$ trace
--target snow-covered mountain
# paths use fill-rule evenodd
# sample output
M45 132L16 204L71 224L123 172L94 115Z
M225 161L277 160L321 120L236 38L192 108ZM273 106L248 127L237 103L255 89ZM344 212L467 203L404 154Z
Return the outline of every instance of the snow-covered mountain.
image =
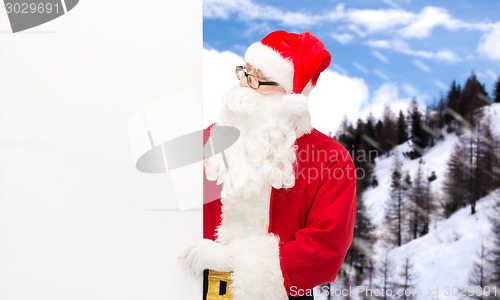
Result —
M413 240L399 247L389 250L387 254L392 263L392 275L388 277L394 281L402 268L406 257L409 257L413 267L411 272L414 276L414 286L411 290L417 299L464 299L467 294L467 288L469 284L469 276L474 262L480 250L482 242L491 240L490 231L493 214L492 208L500 202L500 190L497 190L477 201L476 207L477 211L473 216L470 212L470 206L465 207L456 212L448 219L434 218L431 222L428 234ZM397 156L402 166L401 169L403 174L409 173L411 177L415 178L419 165L419 159L411 160L402 154L411 150L410 143L405 143L396 147L388 154L377 158L374 173L378 182L378 186L367 189L359 201L364 201L368 213L376 230L376 234L379 239L375 245L376 260L382 261L386 253L382 244L382 237L388 233L384 223L384 218L390 195L391 185L391 176L395 166L395 160ZM448 161L453 150L459 139L455 133L445 134L443 139L433 147L426 149L422 158L422 174L426 179L433 171L438 178L431 183L430 190L437 201L442 201L444 197L443 185L446 175ZM490 116L493 134L500 136L500 104L494 104L482 109L486 116ZM372 287L372 292L361 291L354 287L348 292L355 299L365 295L374 295L381 292L383 288L374 283ZM336 289L345 289L338 283L334 283L332 293L332 299L343 299L334 293ZM317 289L316 300L329 299ZM500 291L496 290L497 296L500 297ZM394 297L398 299L403 297Z

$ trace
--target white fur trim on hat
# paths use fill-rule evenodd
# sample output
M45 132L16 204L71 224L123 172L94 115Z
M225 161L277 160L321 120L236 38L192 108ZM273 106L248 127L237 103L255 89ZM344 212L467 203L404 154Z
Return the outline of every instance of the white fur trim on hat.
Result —
M283 58L280 53L277 52L271 48L266 46L259 42L256 42L248 48L245 54L245 61L262 72L268 79L279 83L284 88L287 93L291 92L293 88L293 82L294 70L293 63L287 59Z

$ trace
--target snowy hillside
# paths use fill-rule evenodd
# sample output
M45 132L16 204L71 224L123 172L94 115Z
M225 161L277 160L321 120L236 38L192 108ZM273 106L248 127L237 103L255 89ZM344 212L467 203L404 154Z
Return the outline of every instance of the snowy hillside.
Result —
M497 191L483 198L477 202L477 213L471 216L469 207L463 208L444 221L428 234L410 242L389 252L390 259L394 262L396 270L400 270L406 256L411 258L416 276L416 283L415 290L422 293L418 299L459 299L460 294L450 295L454 287L465 288L469 285L468 279L473 262L478 254L482 240L489 240L490 221L488 217L491 213L491 208L500 201L500 190ZM438 290L439 297L433 297L428 293L429 289Z
M411 290L417 294L416 299L465 299L464 294L460 292L460 288L467 288L470 274L474 262L479 252L483 241L487 244L491 241L490 230L493 215L492 208L500 202L500 190L497 190L477 201L475 214L471 215L470 205L459 210L446 220L441 220L436 217L430 222L429 233L391 250L387 254L392 264L389 280L396 281L407 256L413 266L411 273L415 275L414 286ZM404 143L391 150L388 154L377 158L374 173L379 185L367 189L363 194L362 200L374 226L378 239L375 245L375 259L379 262L383 260L386 251L381 238L389 234L385 226L385 215L391 192L391 176L394 170L397 156L401 165L402 174L409 173L413 181L416 176L419 165L419 159L411 160L402 154L411 151L410 143ZM422 173L424 180L434 172L438 178L431 183L430 189L433 196L437 201L444 201L443 183L446 177L448 161L459 139L455 133L447 134L433 147L426 149L423 156ZM500 104L494 104L483 108L484 116L490 118L492 131L495 135L500 136ZM343 299L334 295L339 292L344 288L339 281L332 285L332 293L333 299ZM350 294L355 299L359 299L367 293L356 290L354 286ZM373 291L380 292L381 286L374 280L372 287ZM329 299L317 289L317 300ZM499 298L499 291L496 291Z
M391 175L394 170L394 164L395 156L399 154L399 159L402 166L402 173L406 175L407 171L413 179L418 169L418 159L411 160L402 154L411 150L409 143L405 143L394 148L391 155L388 157L384 156L380 157L376 160L376 167L374 172L379 184L377 187L369 189L363 194L363 200L372 219L373 224L377 226L382 223L385 212L385 202L389 199L391 180ZM437 178L431 185L432 192L437 193L438 198L441 194L441 187L446 171L446 165L449 157L458 139L455 134L450 134L443 137L445 139L427 151L422 157L424 163L422 171L425 178L430 175L433 170L436 174Z
M408 172L413 179L418 169L418 160L411 160L402 154L411 150L409 143L405 143L394 148L389 156L384 155L376 159L376 167L374 172L379 184L377 187L369 189L363 194L363 200L371 216L373 224L377 226L382 223L385 211L384 204L389 197L391 180L391 175L394 170L394 164L395 154L399 154L399 159L402 165L402 174ZM444 135L444 140L439 142L433 147L427 150L422 157L424 163L422 171L425 178L430 175L433 170L436 174L437 178L431 185L431 191L439 198L443 198L442 185L446 172L446 166L452 151L458 141L458 137L453 133ZM482 109L485 116L491 117L491 125L493 133L498 136L500 135L500 104L496 103Z
M490 228L489 215L491 215L491 208L500 201L500 189L493 193L477 202L477 211L476 215L470 215L470 207L465 207L440 224L428 234L390 251L388 256L393 265L389 280L397 280L396 276L401 270L406 257L409 257L413 267L412 273L415 274L415 285L406 291L415 295L416 299L463 299L464 292L458 290L469 286L468 277L473 263L481 246L482 239L487 240ZM363 296L376 295L381 292L381 287L373 283L371 291L367 289L362 290L358 287L352 287L349 293L355 299L359 299ZM332 287L332 299L343 299L337 295L348 291L334 283ZM315 299L320 300L328 299L325 293L321 293L322 288L316 288L315 293ZM395 294L403 290L393 289Z
M490 117L491 121L491 125L493 133L497 135L497 136L500 135L500 103L496 103L484 108L484 110L485 114Z

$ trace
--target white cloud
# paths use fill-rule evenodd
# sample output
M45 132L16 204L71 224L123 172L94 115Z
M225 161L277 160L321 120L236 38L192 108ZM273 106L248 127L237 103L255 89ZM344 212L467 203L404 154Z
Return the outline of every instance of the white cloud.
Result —
M373 69L373 73L380 78L385 81L389 81L390 79L388 75L387 75L382 71L377 69Z
M378 10L362 9L347 10L347 20L355 24L363 26L367 31L371 33L390 30L398 27L399 26L409 24L415 17L415 15L409 12L399 9L380 9Z
M387 40L369 40L367 43L367 45L374 48L387 49L391 49L394 42L391 42Z
M352 120L356 119L361 108L367 101L369 97L369 90L367 85L362 78L349 77L328 69L323 72L320 77L316 86L311 93L309 103L314 127L325 133L332 132L334 134L345 115Z
M422 61L415 59L413 62L415 66L416 66L420 69L426 73L430 73L432 70L429 66L422 62Z
M403 28L399 31L403 37L416 38L424 38L429 36L434 28L438 26L442 26L449 29L457 29L467 27L466 23L460 20L452 18L448 13L446 9L435 7L425 7L415 19L414 22Z
M493 70L489 69L488 68L485 72L486 75L492 80L497 80L499 76L499 74L494 72Z
M264 36L265 35L269 33L272 30L270 25L266 22L254 22L256 23L252 23L245 32L244 34L246 37L250 37L255 34Z
M313 25L319 23L317 22L323 18L321 16L317 16L300 13L286 12L288 13L283 14L283 16L277 15L279 21L280 21L285 25Z
M370 53L372 53L372 55L381 61L385 63L388 63L390 61L388 57L379 52L379 51L374 50Z
M344 75L348 75L349 73L345 68L340 65L336 63L332 63L331 66L334 70L339 72Z
M469 22L455 18L444 8L431 6L424 7L420 12L412 12L401 8L398 4L407 0L384 0L393 8L383 9L346 9L344 4L337 4L333 10L327 10L321 14L316 14L299 11L288 11L274 6L257 4L252 0L203 0L203 13L205 18L229 19L234 13L238 20L245 22L257 21L273 21L283 25L298 27L305 26L309 29L313 26L321 27L328 23L340 23L342 28L346 29L358 36L363 38L369 35L379 34L404 39L416 38L420 39L429 37L437 26L450 30L457 30L462 29L488 32L478 48L479 52L491 59L500 60L500 51L494 51L498 49L499 31L491 22ZM456 63L464 60L448 50L443 50L435 52L417 50L413 50L406 46L395 48L398 52L422 58L433 59L439 61ZM344 33L332 33L332 38L343 44L350 43L354 38L352 34ZM380 44L377 48L387 49L395 45L391 42L390 46ZM258 28L260 33L265 28ZM254 29L249 28L248 34ZM387 43L379 40L377 43Z
M327 69L320 76L316 86L313 90L310 96L310 108L313 120L313 125L319 130L325 133L336 130L344 115L346 115L350 118L355 119L362 105L366 103L369 93L367 84L360 78L350 77L331 70ZM243 64L243 58L233 53L227 51L223 52L203 49L203 78L204 82L203 91L204 107L203 105L204 122L204 126L208 126L217 120L221 100L225 92L237 83L234 73L234 67L239 64Z
M401 9L394 1L386 0L385 2L394 7L390 9L380 9L376 10L370 9L358 9L346 10L345 15L345 19L352 24L364 27L365 30L370 33L376 33L383 32L392 34L396 34L404 38L425 38L430 36L434 28L441 26L449 30L463 29L484 31L492 29L492 24L487 22L469 23L459 19L452 17L446 9L438 7L424 7L418 14Z
M228 19L233 14L237 14L239 19L243 21L264 20L276 21L286 25L311 25L316 24L319 20L324 18L324 16L308 14L296 12L288 12L272 6L266 5L259 5L250 0L242 0L238 1L230 0L203 0L203 14L205 18L213 18Z
M430 58L437 59L435 60L453 63L460 62L462 59L457 56L456 54L449 50L442 50L440 51L435 52L421 51L417 51L415 52L417 56L420 55L421 57Z
M331 34L331 37L337 41L342 44L347 44L353 41L354 37L350 34L345 33L341 34L338 34L335 33Z
M410 103L411 98L402 98L399 94L399 88L395 84L391 83L383 83L378 89L374 91L373 96L370 100L368 105L363 107L359 114L362 118L366 118L371 112L375 118L381 118L383 114L384 106L389 105L394 113L398 113L399 110L403 110L405 113Z
M452 52L448 50L442 50L435 52L430 51L418 50L411 49L407 43L402 40L395 39L393 40L369 40L366 44L371 47L376 48L382 49L386 49L409 55L422 58L431 59L438 61L446 62L451 63L456 63L462 61L462 59Z
M433 80L433 83L444 92L448 90L449 89L448 85L447 85L443 82L438 79L434 79L436 80Z
M356 62L353 62L352 65L360 71L367 75L370 74L370 71L366 68L360 64Z
M204 17L211 18L215 18L228 19L231 14L239 11L239 3L235 1L227 0L207 0L203 2L203 11ZM249 1L244 1L247 2Z
M221 103L223 95L232 87L236 84L238 84L234 70L236 65L243 65L244 61L243 58L229 51L219 52L216 50L210 50L204 49L203 54L203 125L207 126L214 123L217 119L218 114L221 108Z
M500 22L495 24L494 28L489 32L484 35L478 47L477 51L481 54L485 56L486 58L500 62Z
M383 2L390 6L394 8L399 9L401 8L399 4L398 4L392 0L383 0Z
M401 90L409 97L410 97L423 98L418 95L421 95L420 91L413 85L407 82L405 82L400 85L401 86Z
M360 27L354 24L349 24L345 27L349 30L356 34L360 37L364 37L368 34L367 33L359 28Z
M326 13L325 18L325 19L334 22L332 21L337 21L343 19L345 16L345 5L341 3L336 6L335 10L330 11Z

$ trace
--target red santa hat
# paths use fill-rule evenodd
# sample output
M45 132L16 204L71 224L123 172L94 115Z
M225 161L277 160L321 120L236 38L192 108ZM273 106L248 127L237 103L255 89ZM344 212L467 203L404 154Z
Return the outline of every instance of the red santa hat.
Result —
M245 56L245 61L261 71L270 80L278 83L285 89L287 93L308 95L316 83L321 72L325 70L329 65L331 61L331 55L320 40L315 36L307 31L299 34L287 32L280 30L269 33L261 42L253 43L247 50Z

